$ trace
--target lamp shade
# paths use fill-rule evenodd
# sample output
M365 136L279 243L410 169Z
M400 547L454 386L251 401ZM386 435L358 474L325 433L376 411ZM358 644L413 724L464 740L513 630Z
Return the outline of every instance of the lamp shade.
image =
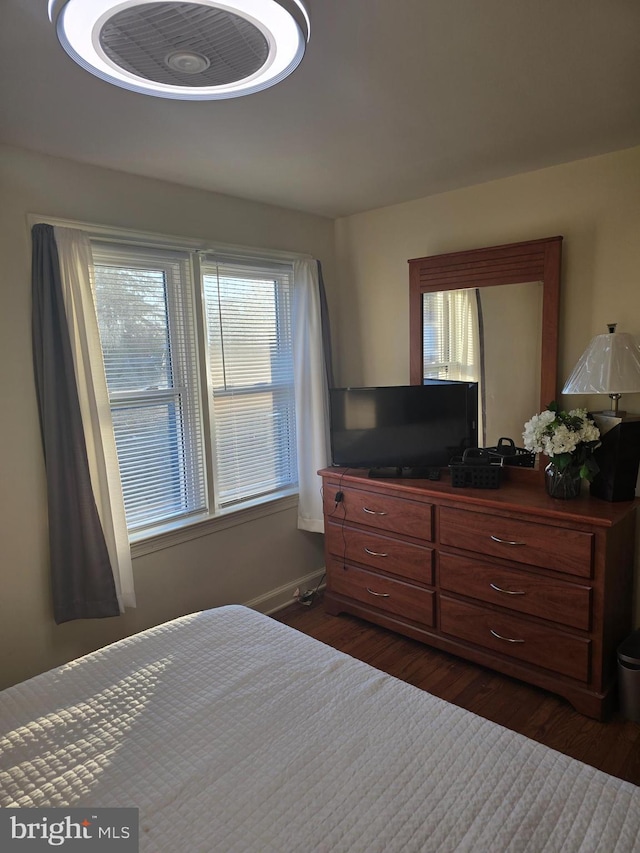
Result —
M616 394L640 392L640 348L635 337L628 333L617 333L612 323L611 332L594 337L580 358L573 371L567 380L563 389L562 394Z

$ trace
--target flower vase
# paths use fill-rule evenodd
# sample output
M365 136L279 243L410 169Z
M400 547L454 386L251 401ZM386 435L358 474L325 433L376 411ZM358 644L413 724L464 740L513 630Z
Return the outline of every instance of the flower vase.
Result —
M571 499L576 498L580 495L582 482L579 472L569 466L561 470L551 461L545 468L545 484L548 495L553 498L560 499Z

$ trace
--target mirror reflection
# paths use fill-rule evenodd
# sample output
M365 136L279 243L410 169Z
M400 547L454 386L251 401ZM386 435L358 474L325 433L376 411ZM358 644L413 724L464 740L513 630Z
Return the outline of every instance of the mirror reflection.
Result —
M479 405L478 420L479 446L495 446L501 437L511 438L521 447L523 426L539 409L541 396L543 284L534 282L422 293L422 379L438 378L462 381L476 381L479 385Z

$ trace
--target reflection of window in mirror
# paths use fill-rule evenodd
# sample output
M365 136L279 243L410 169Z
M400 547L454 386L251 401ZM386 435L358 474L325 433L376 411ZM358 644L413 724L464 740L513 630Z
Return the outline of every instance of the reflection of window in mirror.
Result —
M478 435L479 446L484 445L484 425L485 421L482 388L483 360L479 291L474 289L423 293L423 378L478 382L479 400Z
M424 378L436 378L465 381L479 381L479 327L476 290L459 290L444 292L425 293L423 297L423 354Z

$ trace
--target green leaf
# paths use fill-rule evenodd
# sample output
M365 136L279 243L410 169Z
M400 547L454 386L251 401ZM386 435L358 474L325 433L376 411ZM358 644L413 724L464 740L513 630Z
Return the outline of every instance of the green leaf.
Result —
M570 464L572 460L572 455L569 453L563 453L557 455L553 457L553 464L557 467L560 472L564 471Z

